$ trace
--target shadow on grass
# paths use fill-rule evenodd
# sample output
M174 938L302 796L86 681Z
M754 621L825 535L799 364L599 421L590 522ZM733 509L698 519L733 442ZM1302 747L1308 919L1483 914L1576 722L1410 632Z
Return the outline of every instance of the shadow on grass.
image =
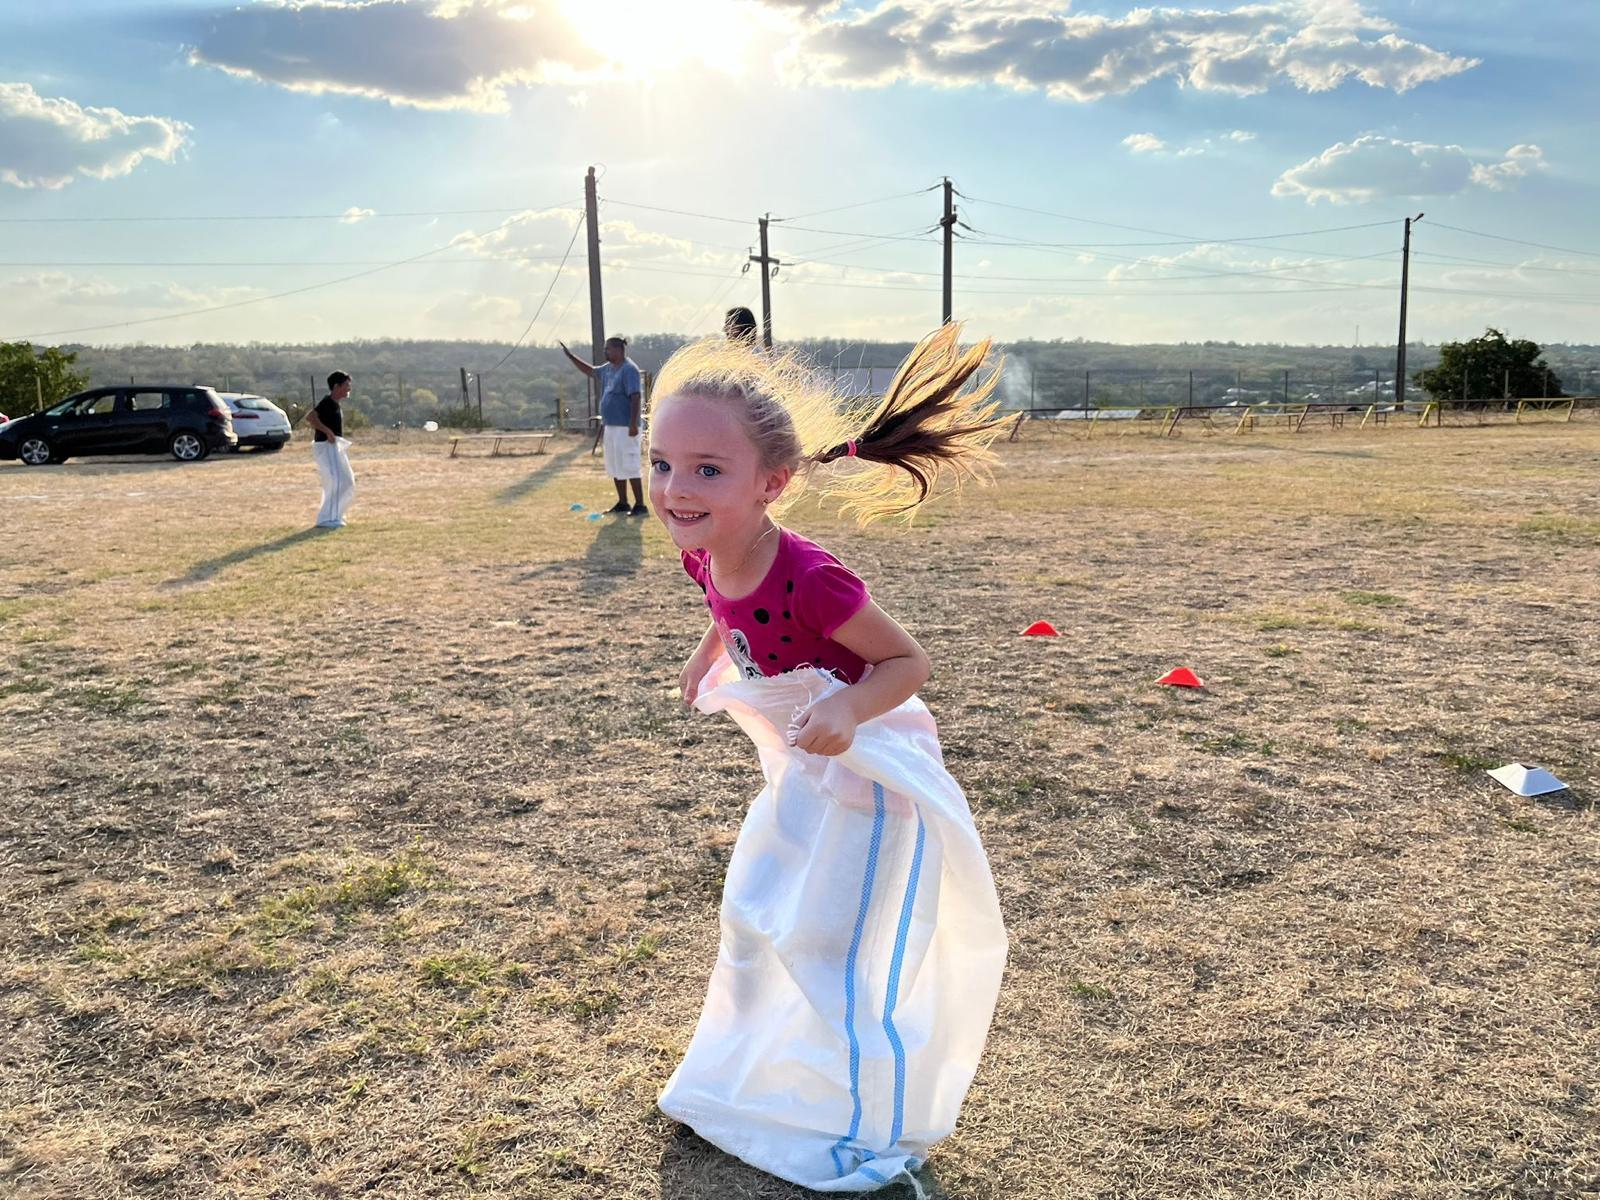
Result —
M312 526L258 545L241 548L220 556L197 563L185 576L169 581L166 586L170 588L178 588L206 581L224 569L242 564L259 557L276 553L300 543L328 535L337 531Z
M815 1200L838 1193L824 1193L785 1183L721 1151L681 1124L665 1146L660 1163L660 1200ZM909 1182L903 1179L871 1192L875 1200L914 1200L918 1193ZM930 1200L949 1200L929 1166L924 1166L915 1174L923 1195Z
M1311 446L1301 443L1282 444L1264 441L1247 443L1246 449L1280 453L1298 453L1316 457L1337 457L1370 460L1379 456L1373 451L1355 449L1345 449Z
M518 577L518 583L524 583L579 574L578 589L581 594L589 596L608 594L622 586L624 581L637 574L642 565L644 526L648 518L618 516L607 518L597 531L582 557L559 560L547 563Z
M543 460L522 479L500 491L495 498L497 503L506 504L513 503L536 491L555 478L561 468L569 465L587 449L587 444L580 439L577 443L557 453L541 456Z

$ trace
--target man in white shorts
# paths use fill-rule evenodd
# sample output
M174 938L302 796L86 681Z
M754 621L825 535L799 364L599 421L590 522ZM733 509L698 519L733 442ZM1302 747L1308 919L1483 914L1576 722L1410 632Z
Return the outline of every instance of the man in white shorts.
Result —
M558 343L573 365L598 382L603 430L605 468L615 484L618 500L608 512L621 515L644 516L649 512L644 502L641 472L640 424L642 407L642 377L637 365L626 357L626 340L612 336L604 344L606 362L595 366L577 357L562 343ZM627 488L631 484L634 503L629 507Z

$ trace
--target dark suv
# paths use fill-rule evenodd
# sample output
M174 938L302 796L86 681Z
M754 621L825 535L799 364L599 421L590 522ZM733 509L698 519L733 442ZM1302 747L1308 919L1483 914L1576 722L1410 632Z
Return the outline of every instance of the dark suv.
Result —
M18 418L0 427L0 460L18 459L31 466L63 462L70 457L93 455L169 453L181 463L204 459L211 451L235 447L237 440L227 406L212 388L198 385L163 386L131 385L90 390L73 396L40 413Z

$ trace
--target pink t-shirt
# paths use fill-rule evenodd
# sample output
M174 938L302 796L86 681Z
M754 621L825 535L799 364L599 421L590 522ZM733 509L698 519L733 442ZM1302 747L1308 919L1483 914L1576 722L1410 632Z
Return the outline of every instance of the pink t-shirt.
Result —
M716 591L705 550L680 552L685 570L701 587L713 620L729 656L747 678L778 675L806 665L832 672L852 685L861 679L868 663L832 638L833 633L867 604L870 598L864 582L818 545L786 529L780 529L778 553L769 572L753 592L739 599L728 599Z

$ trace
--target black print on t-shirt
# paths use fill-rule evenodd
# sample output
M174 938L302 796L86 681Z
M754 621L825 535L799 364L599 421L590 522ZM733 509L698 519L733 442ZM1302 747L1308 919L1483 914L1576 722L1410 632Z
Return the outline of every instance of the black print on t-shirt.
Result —
M731 660L740 670L743 677L747 679L760 679L764 677L764 673L754 660L748 638L738 629L729 629L727 649Z

